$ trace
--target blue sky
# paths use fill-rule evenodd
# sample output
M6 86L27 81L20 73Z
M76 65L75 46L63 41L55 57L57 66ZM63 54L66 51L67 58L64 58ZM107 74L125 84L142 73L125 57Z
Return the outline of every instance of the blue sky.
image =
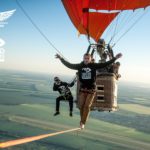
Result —
M15 14L8 20L8 24L3 28L0 28L0 38L4 39L6 43L4 47L6 51L5 54L5 62L0 63L0 69L6 69L23 70L36 72L40 72L52 74L65 74L73 76L75 72L68 69L62 65L58 60L54 59L55 51L45 40L38 32L18 7L15 2L15 0L0 0L0 12L9 10L16 9ZM88 43L85 36L78 37L78 33L71 22L60 0L18 0L21 4L43 32L63 54L67 59L74 63L82 61L82 56L85 52L88 46ZM128 34L118 43L114 49L115 53L122 52L124 56L120 61L122 65L121 69L122 79L123 80L142 82L150 83L149 77L150 75L150 48L149 44L150 40L150 12L148 7L146 11L148 11L144 16ZM139 10L139 14L137 18L145 11L143 10ZM128 16L130 12L125 12L124 17ZM121 25L121 21L117 23Z

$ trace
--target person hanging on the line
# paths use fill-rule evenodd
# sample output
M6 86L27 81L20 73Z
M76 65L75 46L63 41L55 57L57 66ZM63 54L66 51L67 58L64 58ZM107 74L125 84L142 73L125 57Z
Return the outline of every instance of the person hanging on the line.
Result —
M116 55L113 59L107 62L103 63L95 63L91 62L91 55L86 53L83 57L83 61L81 63L77 64L72 64L63 59L59 54L56 54L56 58L60 59L63 64L67 67L71 69L78 70L78 72L80 84L79 101L78 100L79 106L81 119L80 124L81 129L84 129L84 126L86 122L89 115L90 109L93 102L94 98L96 91L95 93L96 83L96 70L102 68L103 68L113 63L118 59L122 57L122 54L120 53Z
M55 111L54 116L56 116L60 114L60 109L59 111L60 105L60 101L61 101L65 100L69 102L69 109L70 113L68 114L72 117L73 116L72 111L73 113L73 97L71 92L69 88L69 87L73 87L76 81L75 79L70 83L63 82L57 77L55 77L54 80L53 91L58 91L60 94L60 96L56 98L56 113Z

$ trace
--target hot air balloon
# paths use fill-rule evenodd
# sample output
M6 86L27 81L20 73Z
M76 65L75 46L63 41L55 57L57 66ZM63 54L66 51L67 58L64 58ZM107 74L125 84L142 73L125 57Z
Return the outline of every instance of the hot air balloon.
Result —
M92 50L91 55L93 56L95 51L97 51L100 57L101 61L105 60L105 54L109 53L113 58L113 51L112 47L135 25L142 17L143 15L138 16L135 20L132 14L138 14L136 10L141 9L145 10L150 4L150 0L62 0L62 2L70 19L77 30L81 34L86 35L88 40L90 44L86 53L90 53L91 48ZM116 76L112 73L100 71L102 72L97 73L97 93L93 104L91 110L106 111L114 111L118 109L117 102L117 88L118 90ZM116 27L120 25L119 24L119 19L122 19L120 22L124 25L128 24L130 19L131 23L132 22L123 34L118 38L114 44L111 43L119 32ZM110 37L108 44L105 43L105 39L102 38L107 30ZM78 102L79 83L78 81L77 88L77 100ZM129 10L131 15L127 16L124 12L128 12ZM95 41L91 44L92 39ZM125 18L124 21L122 18ZM109 31L109 27L111 30Z
M62 0L62 2L72 22L80 34L84 34L88 36L89 38L91 37L97 42L102 35L106 29L115 18L121 13L126 10L132 10L134 11L135 9L144 8L148 7L150 4L150 0Z

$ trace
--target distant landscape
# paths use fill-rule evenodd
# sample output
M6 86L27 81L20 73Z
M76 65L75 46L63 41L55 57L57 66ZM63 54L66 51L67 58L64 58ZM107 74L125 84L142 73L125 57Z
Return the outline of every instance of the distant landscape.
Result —
M73 132L52 137L42 140L9 148L7 150L149 150L150 148L150 85L141 83L118 82L119 90L118 96L119 110L116 112L92 112L89 120L84 131L80 132ZM10 140L47 133L51 133L62 130L75 128L79 126L79 111L74 104L74 115L72 119L69 115L68 103L64 102L61 103L61 115L57 117L52 117L55 110L55 99L58 95L58 93L52 91L53 81L54 76L50 75L39 74L23 72L0 70L0 142ZM60 77L67 82L71 81L72 77ZM76 86L72 88L72 90L75 99Z

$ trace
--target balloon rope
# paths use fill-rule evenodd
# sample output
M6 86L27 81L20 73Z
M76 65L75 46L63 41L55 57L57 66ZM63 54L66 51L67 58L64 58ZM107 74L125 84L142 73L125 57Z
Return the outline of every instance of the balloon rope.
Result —
M65 57L63 55L56 47L48 38L36 24L28 14L22 6L18 0L16 0L16 2L18 6L22 11L24 14L28 19L31 23L37 30L41 35L49 44L49 45L55 49L64 59Z
M149 9L148 8L147 12L143 11L145 12L141 15L140 14L140 18L139 16L135 21L126 31L126 32L123 33L115 43L112 47L113 47L126 35L137 23L141 20L142 20L143 17L148 13Z

